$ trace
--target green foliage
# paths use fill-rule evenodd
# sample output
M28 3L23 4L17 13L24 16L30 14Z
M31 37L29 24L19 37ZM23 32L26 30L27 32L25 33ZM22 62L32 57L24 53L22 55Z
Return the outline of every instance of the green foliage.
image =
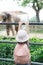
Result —
M0 58L12 58L13 60L13 52L16 44L9 44L4 43L0 44ZM9 62L3 61L1 62L0 60L0 65L14 65L14 62ZM16 41L15 38L10 39L12 38L0 37L0 40L4 40L11 41Z
M23 6L26 6L27 4L29 4L29 3L33 3L34 7L36 8L37 11L37 8L38 8L39 11L41 8L43 8L43 0L23 0L22 4ZM36 7L38 7L36 8Z
M31 48L30 46L31 52L30 50L31 54L31 60L34 61L39 62L43 62L43 46L36 46L38 45L34 46L34 44Z
M12 62L0 61L0 65L14 65L14 62Z
M30 46L31 58L32 61L41 62L43 63L43 46L42 46L38 45L40 46L34 45L31 46L30 44ZM30 41L35 43L39 42L37 43L43 43L43 39L35 38L31 38Z
M23 0L22 5L22 6L26 6L30 1L31 0Z
M13 44L0 44L0 57L3 58L4 57L5 58L9 57L7 58L13 58L13 57L12 54L13 56L13 51L11 50L14 50L15 45Z
M33 42L43 43L43 39L35 38L31 38L30 41Z

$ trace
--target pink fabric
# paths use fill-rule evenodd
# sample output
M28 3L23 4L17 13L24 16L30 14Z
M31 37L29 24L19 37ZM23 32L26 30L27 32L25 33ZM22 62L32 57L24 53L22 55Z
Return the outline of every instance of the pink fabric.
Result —
M14 59L16 63L24 64L29 62L30 58L30 52L26 44L17 44L14 50Z

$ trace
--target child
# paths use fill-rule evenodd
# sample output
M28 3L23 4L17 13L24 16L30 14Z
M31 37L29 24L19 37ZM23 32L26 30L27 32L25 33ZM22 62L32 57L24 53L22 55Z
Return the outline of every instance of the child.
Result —
M16 37L17 43L17 44L14 50L14 60L16 64L17 65L30 65L30 51L27 45L29 37L26 31L24 30L19 30Z

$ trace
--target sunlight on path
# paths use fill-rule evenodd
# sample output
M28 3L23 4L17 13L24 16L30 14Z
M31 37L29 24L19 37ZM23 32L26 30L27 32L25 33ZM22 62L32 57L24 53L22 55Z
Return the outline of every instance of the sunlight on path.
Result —
M36 38L42 38L43 40L43 33L29 33L29 38L35 37ZM7 36L6 31L5 29L4 31L0 31L0 36ZM9 36L13 37L12 36L12 34L11 31ZM14 35L14 37L15 37L15 36Z
M35 37L35 38L39 38L43 39L43 33L30 33L29 36L30 38Z

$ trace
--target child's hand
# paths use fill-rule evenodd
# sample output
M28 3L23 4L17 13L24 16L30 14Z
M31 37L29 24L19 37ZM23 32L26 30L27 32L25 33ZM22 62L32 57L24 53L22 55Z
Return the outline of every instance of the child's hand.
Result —
M24 23L21 21L18 23L21 25Z
M26 25L29 25L29 22L25 22Z

